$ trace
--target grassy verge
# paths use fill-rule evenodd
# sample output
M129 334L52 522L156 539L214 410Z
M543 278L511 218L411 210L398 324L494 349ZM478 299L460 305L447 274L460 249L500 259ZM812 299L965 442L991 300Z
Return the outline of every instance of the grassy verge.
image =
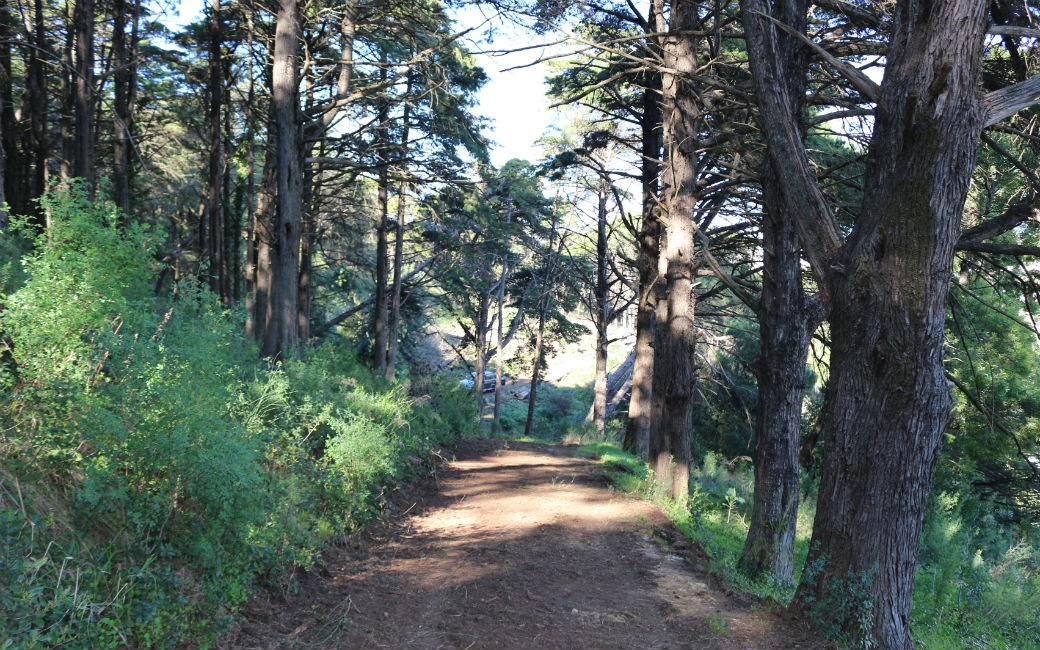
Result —
M1009 546L987 560L982 550L971 550L968 532L956 515L955 498L936 494L926 519L921 560L917 573L912 616L916 644L921 648L981 648L1004 649L1040 647L1040 584L1036 550L1023 542ZM796 539L796 571L793 583L781 583L768 577L750 578L736 567L746 536L752 485L750 468L730 465L709 452L701 465L693 469L690 501L684 505L654 496L648 468L637 458L605 442L580 445L575 454L600 461L618 490L655 501L662 507L681 532L698 543L710 557L710 570L734 589L786 606L791 600L807 554L815 503L809 498L800 508Z
M650 499L662 507L679 530L702 547L710 559L710 570L734 589L784 605L793 597L794 583L781 583L769 577L750 578L736 567L747 532L751 486L745 473L738 469L730 469L710 453L706 463L692 471L691 498L685 505L655 495L647 466L638 458L608 443L592 443L577 447L576 455L596 459L604 466L616 488L626 493ZM800 569L808 550L808 540L811 529L811 513L800 512L796 541L797 567L796 581L800 576Z

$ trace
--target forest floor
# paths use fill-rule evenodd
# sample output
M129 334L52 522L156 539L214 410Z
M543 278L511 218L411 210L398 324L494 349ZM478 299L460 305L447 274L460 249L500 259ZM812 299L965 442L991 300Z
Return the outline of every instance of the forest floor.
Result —
M589 649L826 648L825 644L760 601L729 591L703 569L708 564L702 550L679 534L656 505L613 492L599 465L573 457L568 447L499 440L466 440L428 478L398 495L399 512L379 522L351 544L328 551L323 569L301 575L298 592L285 598L267 593L247 603L240 623L217 646L225 650L324 649Z

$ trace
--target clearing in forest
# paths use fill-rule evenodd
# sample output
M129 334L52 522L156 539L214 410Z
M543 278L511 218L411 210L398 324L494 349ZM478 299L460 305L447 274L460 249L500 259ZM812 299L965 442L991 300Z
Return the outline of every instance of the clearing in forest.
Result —
M566 447L497 440L469 440L457 447L454 460L440 465L432 477L403 498L402 512L379 523L351 548L335 548L326 555L327 568L301 577L299 592L286 600L270 596L249 603L242 623L220 645L235 650L286 648L341 649L589 649L820 648L824 644L761 604L725 590L702 569L706 559L700 549L677 534L662 511L653 504L612 492L597 465L572 457Z

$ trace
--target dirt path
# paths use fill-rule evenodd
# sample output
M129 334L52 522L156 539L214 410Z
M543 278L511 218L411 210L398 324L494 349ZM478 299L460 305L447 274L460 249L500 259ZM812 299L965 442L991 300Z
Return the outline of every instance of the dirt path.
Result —
M456 450L456 460L439 468L435 478L409 496L414 505L407 513L390 518L352 549L339 549L327 556L328 570L302 577L300 593L287 600L255 600L246 608L246 621L220 645L228 649L308 648L357 650L375 648L479 650L484 648L543 649L815 648L824 646L771 612L723 592L698 567L705 558L694 545L678 537L664 515L656 506L610 492L595 465L572 457L564 447L497 441L468 441Z

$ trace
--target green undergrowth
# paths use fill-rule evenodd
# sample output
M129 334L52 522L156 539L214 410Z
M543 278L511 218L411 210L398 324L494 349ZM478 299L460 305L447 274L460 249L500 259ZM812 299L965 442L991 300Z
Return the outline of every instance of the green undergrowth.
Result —
M925 522L913 601L912 622L918 648L982 648L1003 649L1040 647L1040 553L1024 540L999 535L1001 528L989 514L976 521L970 514L972 502L956 495L942 493L932 496ZM729 462L709 451L700 465L691 468L691 495L684 505L654 495L652 476L644 462L608 443L590 443L578 447L575 454L600 461L616 489L658 502L682 533L699 544L710 558L710 570L734 589L785 606L791 601L807 555L814 509L812 498L804 501L800 509L796 538L795 581L785 584L769 577L750 577L736 567L747 534L753 483L751 467Z
M0 250L0 549L0 650L51 648L69 649L211 647L253 589L263 587L287 592L294 589L296 569L315 567L325 546L343 539L385 510L396 484L420 467L423 454L472 429L475 413L453 382L426 377L391 384L375 376L342 344L326 343L301 352L300 358L276 363L259 360L256 347L242 336L243 317L224 310L208 291L191 283L181 284L175 297L153 295L159 237L143 226L119 227L115 210L73 191L44 199L52 221L48 237L38 237L24 224L18 240L6 232Z
M702 466L691 468L691 497L685 505L655 494L651 473L646 464L636 457L608 443L591 443L579 447L576 453L581 456L596 459L604 465L615 487L623 492L644 497L660 504L681 533L699 544L708 555L710 570L734 589L772 601L779 605L786 604L793 595L793 583L782 583L768 576L751 577L737 568L737 561L743 547L749 515L751 482L743 468L733 468L709 451ZM807 553L809 532L807 524L811 524L811 516L803 512L799 516L798 532L796 541L797 567L801 566Z

